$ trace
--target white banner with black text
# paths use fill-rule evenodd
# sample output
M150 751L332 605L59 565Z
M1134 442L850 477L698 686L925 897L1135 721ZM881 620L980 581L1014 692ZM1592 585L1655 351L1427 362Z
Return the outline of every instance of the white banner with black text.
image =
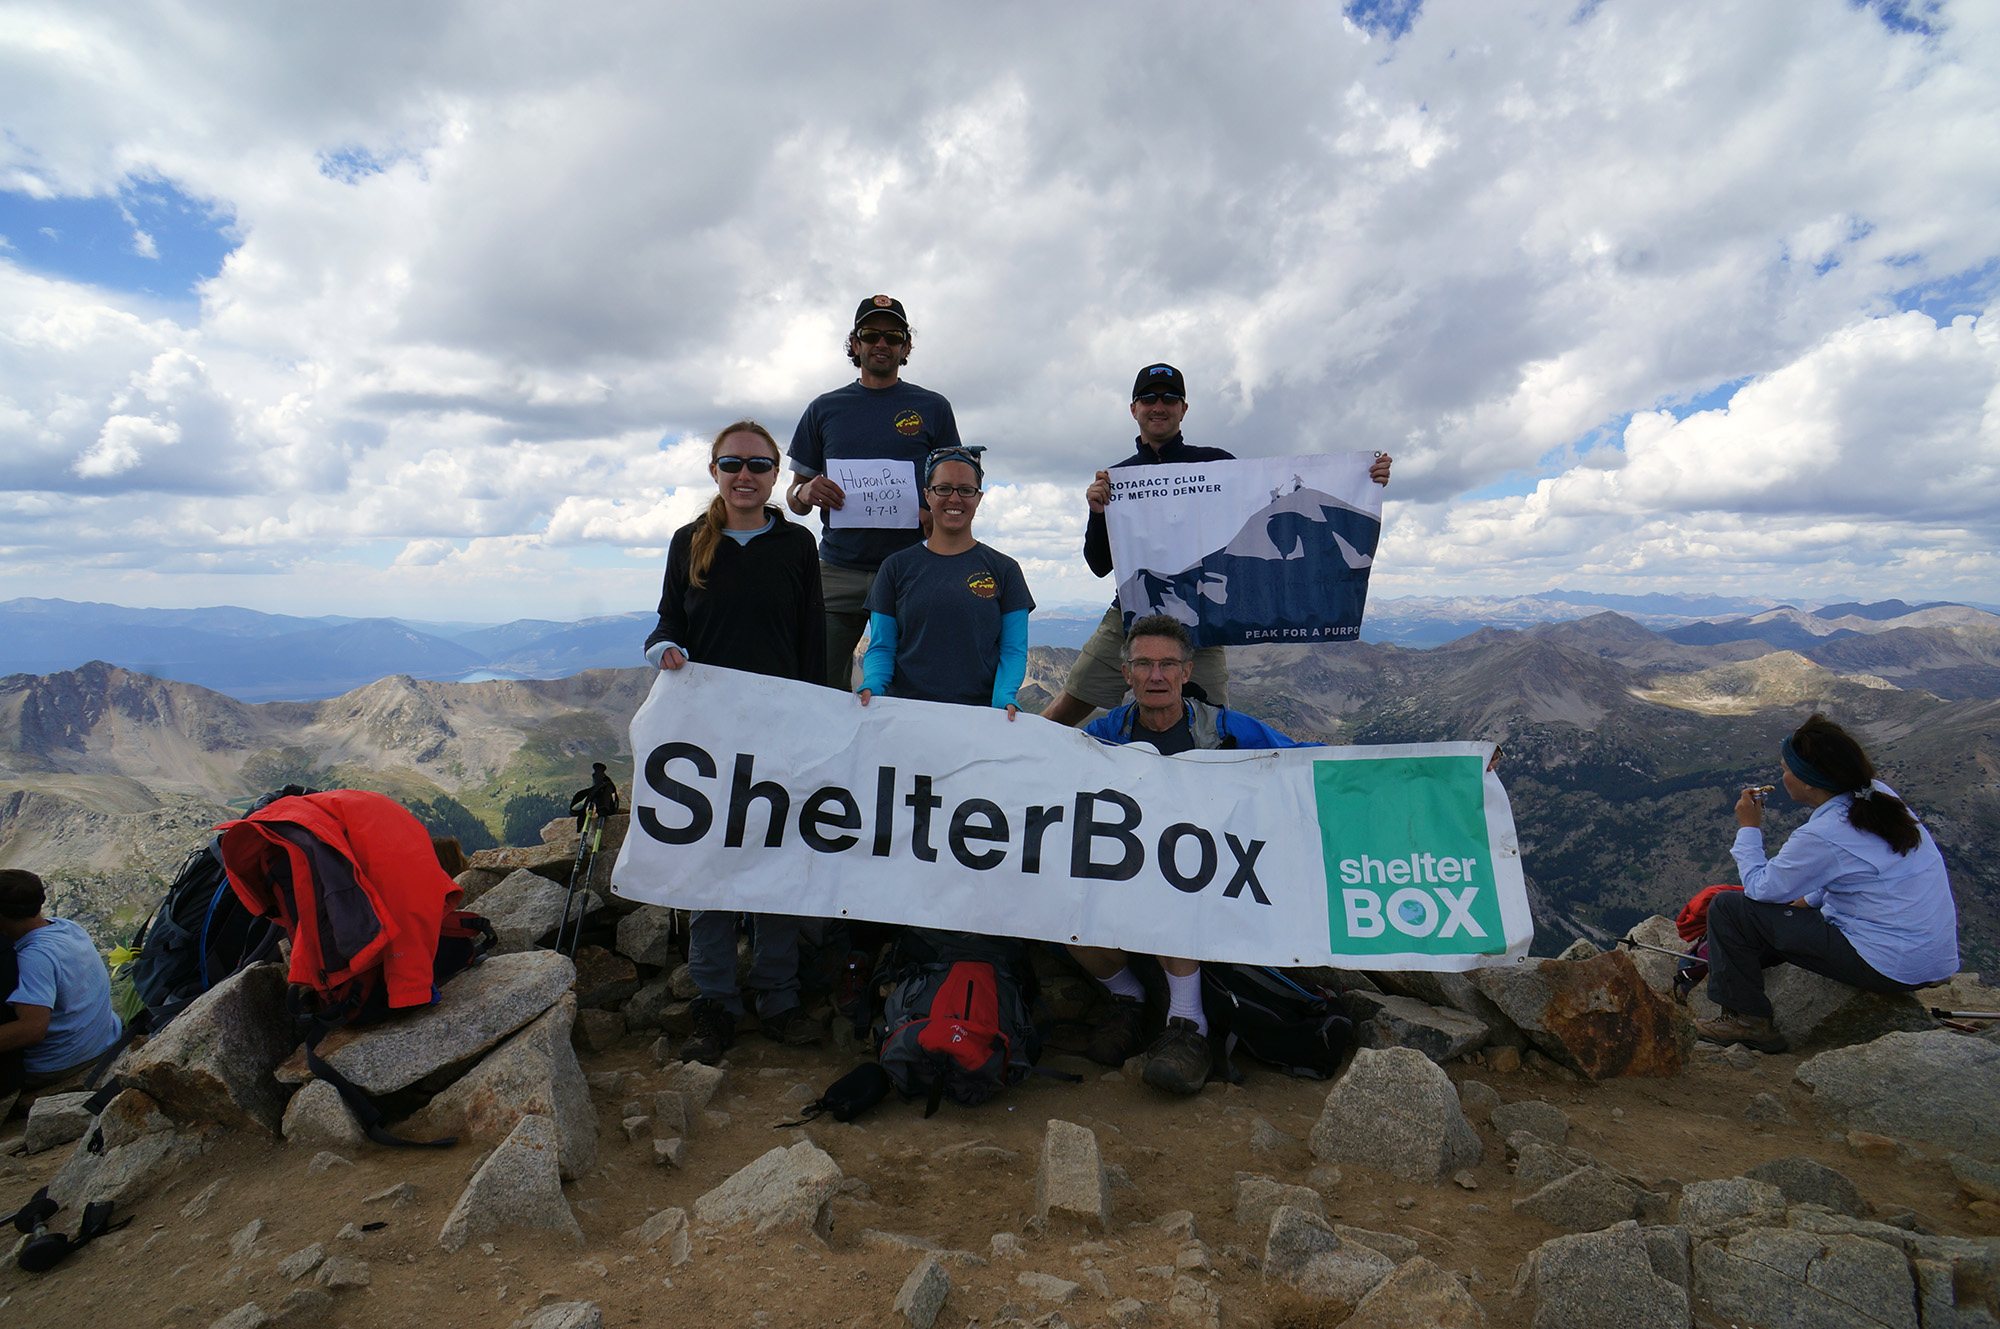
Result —
M659 676L630 727L636 768L632 823L614 868L614 892L624 899L674 907L875 920L1209 960L1382 969L1465 970L1525 956L1533 935L1510 807L1485 743L1204 751L1165 757L1148 747L1116 747L1027 714L882 697L864 708L854 696L790 681L693 664Z

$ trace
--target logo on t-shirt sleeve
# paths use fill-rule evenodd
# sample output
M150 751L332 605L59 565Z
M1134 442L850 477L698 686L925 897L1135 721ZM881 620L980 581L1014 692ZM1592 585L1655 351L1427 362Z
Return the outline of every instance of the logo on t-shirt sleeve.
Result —
M906 410L898 415L894 421L894 428L901 434L907 436L914 436L920 433L923 427L923 421L919 413L913 410Z
M978 572L967 578L968 589L976 596L983 599L993 599L997 593L996 579L991 572Z

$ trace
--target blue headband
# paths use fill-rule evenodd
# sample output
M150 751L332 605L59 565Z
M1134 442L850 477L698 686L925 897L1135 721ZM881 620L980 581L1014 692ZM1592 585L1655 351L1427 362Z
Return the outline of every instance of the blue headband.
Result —
M983 444L939 448L929 453L925 461L924 481L927 486L939 465L954 461L965 463L972 468L978 481L983 485L983 467L979 460L979 454L986 450Z
M1829 777L1798 754L1791 737L1787 736L1781 744L1781 755L1783 763L1794 776L1809 786L1835 793L1846 792L1841 784Z

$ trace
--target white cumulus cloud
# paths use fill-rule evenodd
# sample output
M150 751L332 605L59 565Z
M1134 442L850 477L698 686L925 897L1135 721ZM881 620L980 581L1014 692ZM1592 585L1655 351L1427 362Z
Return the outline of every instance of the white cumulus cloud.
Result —
M77 458L72 468L80 477L95 478L114 476L130 470L139 465L147 450L177 444L182 436L178 424L138 416L119 414L106 420L95 443Z
M981 534L1028 565L1045 605L1108 595L1081 566L1082 486L1131 446L1126 390L1138 365L1166 358L1189 375L1188 439L1251 455L1380 447L1397 455L1378 590L1536 591L1551 584L1996 598L1991 551L1999 453L1992 298L2000 283L2000 9L1970 0L1927 8L1926 33L1844 0L1779 5L1425 1L1398 33L1361 6L924 6L883 25L805 2L692 10L595 0L336 6L295 13L237 0L175 10L83 2L14 8L0 33L0 186L26 199L110 199L133 180L164 181L228 222L235 248L183 306L39 269L21 247L0 250L0 501L10 516L0 593L447 617L570 614L580 583L608 610L652 602L659 570L645 564L707 500L706 439L746 415L786 440L808 399L853 377L839 341L857 299L884 290L906 301L917 332L908 377L952 398L966 440L991 447ZM177 237L149 214L136 251L173 256Z

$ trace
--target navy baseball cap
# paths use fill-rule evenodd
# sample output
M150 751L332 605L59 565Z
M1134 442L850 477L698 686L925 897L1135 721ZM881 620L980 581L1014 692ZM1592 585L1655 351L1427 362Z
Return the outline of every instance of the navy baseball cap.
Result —
M854 328L860 328L864 320L872 315L885 313L893 317L907 328L909 324L902 303L889 296L879 294L862 300L857 309L854 321Z
M1187 394L1184 378L1179 370L1173 366L1161 363L1147 366L1139 371L1135 381L1132 395L1135 400L1141 396L1151 394L1169 394L1185 399Z

